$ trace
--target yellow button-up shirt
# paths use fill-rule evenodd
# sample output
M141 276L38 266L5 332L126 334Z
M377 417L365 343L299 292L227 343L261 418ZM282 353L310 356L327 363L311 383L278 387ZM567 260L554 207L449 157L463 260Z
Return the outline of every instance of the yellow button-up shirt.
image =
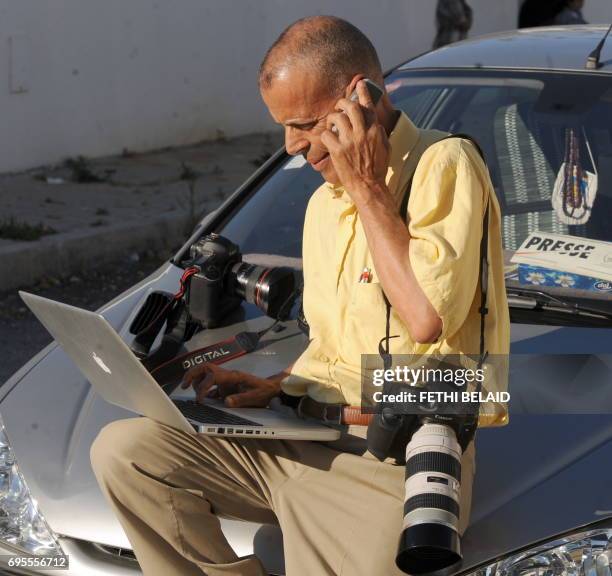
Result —
M485 335L486 347L490 354L507 354L509 350L509 316L505 291L500 224L500 210L487 169L475 147L469 141L455 138L434 143L444 135L439 132L419 130L402 112L390 137L391 152L386 182L392 195L403 195L413 174L412 190L408 205L409 263L421 287L442 320L443 330L436 343L418 343L412 340L404 323L392 308L390 334L400 336L390 340L390 353L396 354L478 354L480 339L480 303L479 280L480 245L485 202L490 201L488 307ZM282 383L282 390L291 395L308 395L321 402L361 404L361 354L378 354L378 343L385 335L386 308L382 290L356 207L345 189L325 183L315 191L307 207L303 236L304 313L310 328L310 343ZM365 267L372 270L371 283L358 282Z

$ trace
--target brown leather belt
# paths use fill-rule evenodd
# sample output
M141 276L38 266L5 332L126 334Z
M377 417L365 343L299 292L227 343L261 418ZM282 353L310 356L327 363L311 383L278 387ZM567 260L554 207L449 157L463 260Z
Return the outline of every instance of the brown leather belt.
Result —
M374 415L361 412L361 407L336 404L321 403L307 396L303 396L298 404L297 411L300 416L307 416L319 419L324 422L328 423L344 425L353 425L368 426Z

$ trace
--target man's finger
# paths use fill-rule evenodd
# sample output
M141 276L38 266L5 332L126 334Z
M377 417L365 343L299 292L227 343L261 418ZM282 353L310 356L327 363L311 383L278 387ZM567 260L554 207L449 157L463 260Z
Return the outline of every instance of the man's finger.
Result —
M253 389L243 392L230 395L225 398L225 404L229 407L265 407L268 403L268 396L259 389Z
M226 375L231 375L233 372L224 369L212 363L204 363L188 370L183 377L183 380L180 386L184 389L188 388L191 385L197 385L207 374L211 373L220 378L226 378Z
M202 371L199 365L197 368L192 368L186 372L181 383L181 388L189 388L193 383L198 381L203 375L203 369Z
M337 133L340 138L345 138L350 137L352 130L351 124L347 115L341 112L334 113L330 113L327 117L326 122L326 126L327 130ZM333 129L335 126L336 130Z
M365 134L366 128L366 119L359 103L349 100L343 98L338 101L335 107L345 113L349 120L353 130L355 137L360 138Z
M366 84L364 80L360 80L356 86L356 92L357 90L359 104L370 111L371 113L375 114L375 106L373 102L372 98Z
M188 370L184 375L181 384L181 388L185 389L190 387L193 384L198 382L208 371L206 365L199 365L201 366L196 366Z
M327 149L330 153L337 149L339 142L338 135L329 129L327 129L321 133L321 142Z
M207 395L208 398L220 398L220 394L218 385L214 385L210 387L208 392Z
M211 388L216 384L215 380L216 380L215 376L212 372L208 372L204 378L199 382L196 388L196 401L200 403L204 401L208 394Z
M188 388L191 383L194 377L194 368L190 368L183 376L182 383L181 382L181 387Z

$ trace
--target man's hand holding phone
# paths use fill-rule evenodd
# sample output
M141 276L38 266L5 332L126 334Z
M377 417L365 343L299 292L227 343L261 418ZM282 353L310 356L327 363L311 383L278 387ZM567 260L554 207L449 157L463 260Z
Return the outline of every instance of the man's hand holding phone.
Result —
M361 80L357 83L356 90L358 101L351 100L344 98L339 100L336 105L337 112L330 113L327 118L327 128L320 139L328 150L338 176L346 190L357 204L366 201L374 193L380 193L386 189L385 180L389 160L390 148L385 128L378 122L374 101L365 81Z

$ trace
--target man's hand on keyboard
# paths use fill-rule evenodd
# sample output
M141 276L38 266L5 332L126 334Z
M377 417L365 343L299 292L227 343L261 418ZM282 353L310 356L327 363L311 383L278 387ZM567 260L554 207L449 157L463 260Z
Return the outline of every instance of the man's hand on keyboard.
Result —
M206 397L223 398L228 407L267 407L272 398L280 394L280 379L276 378L265 379L245 372L224 369L213 364L201 364L189 370L184 377L181 388L186 389L192 385L196 393L196 401L203 402Z

